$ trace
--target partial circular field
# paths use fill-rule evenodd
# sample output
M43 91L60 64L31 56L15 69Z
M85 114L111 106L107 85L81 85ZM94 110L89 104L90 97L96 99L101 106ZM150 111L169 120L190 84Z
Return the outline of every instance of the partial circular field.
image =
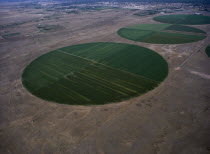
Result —
M173 24L178 24L193 25L197 25L210 24L210 16L196 15L188 15L184 14L186 15L168 15L158 16L153 18L154 20L159 22Z
M208 57L210 57L210 44L206 49L205 51Z
M206 38L206 32L203 31L199 29L187 26L182 25L162 24L142 24L138 25L130 26L123 28L122 28L117 32L120 36L134 41L141 42L159 44L178 44L194 42L199 41L205 38Z
M39 57L30 63L25 69L22 75L22 82L26 89L36 96L45 100L57 102L58 103L76 105L99 105L113 102L117 102L141 95L156 87L164 80L168 73L168 65L164 58L152 50L135 45L124 44L120 43L99 42L97 43L91 43L75 45L62 48L50 52Z

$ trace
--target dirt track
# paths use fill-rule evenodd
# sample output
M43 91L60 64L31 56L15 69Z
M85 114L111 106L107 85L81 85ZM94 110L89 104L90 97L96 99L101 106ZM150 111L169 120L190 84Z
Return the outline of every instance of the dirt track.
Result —
M43 153L102 154L194 154L210 154L210 79L205 77L210 75L210 60L205 53L203 48L197 52L179 69L177 69L187 58L203 44L205 40L193 43L178 45L159 45L133 42L120 37L115 32L120 28L130 25L144 23L156 23L152 20L152 16L148 17L142 17L134 16L132 11L126 10L107 10L96 12L66 15L62 15L58 18L47 20L34 20L33 10L31 10L31 19L21 19L27 22L18 26L1 30L1 32L5 31L14 32L22 32L19 36L0 40L0 100L1 104L0 111L0 153ZM153 90L142 96L127 101L101 106L77 106L63 105L44 101L30 94L23 86L21 82L21 74L26 65L38 56L55 49L74 44L102 41L117 42L135 44L140 45L151 49L162 55L167 61L169 65L169 74L165 81ZM40 32L36 27L37 24L47 24L62 25L64 28L56 31L48 32ZM12 12L18 14L17 10L10 9L10 14L4 13L7 18L1 22L7 22ZM197 27L210 33L210 25L196 26Z

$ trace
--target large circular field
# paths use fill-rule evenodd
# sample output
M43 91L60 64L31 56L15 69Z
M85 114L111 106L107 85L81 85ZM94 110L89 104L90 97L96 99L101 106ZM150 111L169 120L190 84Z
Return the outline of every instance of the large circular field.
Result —
M39 57L30 63L25 69L22 75L22 83L32 94L45 100L52 101L63 104L82 105L94 105L110 103L128 99L132 97L142 95L160 84L168 74L168 67L167 63L162 56L151 50L139 46L119 43L100 42L98 43L92 43L75 45L62 48L52 51Z
M196 15L188 15L184 14L186 15L168 15L158 16L153 18L154 20L159 22L173 24L180 24L191 25L195 25L210 24L210 16Z
M201 40L205 38L206 38L206 32L203 31L199 29L187 26L180 25L164 24L140 24L142 25L127 26L129 27L122 28L117 32L120 36L128 39L131 40L139 42L151 43L160 44L178 44L194 42Z

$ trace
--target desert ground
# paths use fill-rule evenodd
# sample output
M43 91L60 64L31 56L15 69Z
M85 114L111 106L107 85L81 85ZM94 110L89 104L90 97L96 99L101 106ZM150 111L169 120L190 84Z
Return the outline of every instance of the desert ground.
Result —
M206 31L208 35L207 39L192 43L169 45L153 44L136 42L120 37L116 32L121 28L134 24L157 23L152 19L155 15L141 17L133 15L135 11L128 9L107 9L98 11L82 12L78 14L65 14L61 12L47 11L43 9L29 9L16 7L17 3L5 3L0 6L0 23L7 26L2 26L0 30L1 35L9 33L18 33L18 35L0 38L0 100L1 104L0 111L0 153L4 154L9 153L19 154L28 153L44 153L97 154L210 154L210 60L206 54L205 49L208 45L210 41L210 25L202 25L192 26ZM29 63L39 56L50 51L70 45L85 43L90 42L115 42L133 44L139 45L154 50L165 58L169 66L169 73L166 79L157 87L151 91L143 95L126 101L104 105L98 105L80 106L59 104L42 100L30 94L23 86L21 80L21 76L24 69ZM52 25L53 28L43 29L41 25ZM186 11L186 13L194 13L194 9Z

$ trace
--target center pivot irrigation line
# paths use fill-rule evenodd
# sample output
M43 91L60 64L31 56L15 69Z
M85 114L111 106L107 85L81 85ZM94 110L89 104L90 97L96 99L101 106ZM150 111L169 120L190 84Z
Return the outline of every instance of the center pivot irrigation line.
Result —
M115 68L111 66L109 66L105 64L99 62L86 58L76 55L66 52L62 50L57 49L57 51L61 52L61 53L76 57L81 58L79 59L83 59L89 61L93 63L98 63L96 64L102 65L106 67L110 67L109 68L117 70L123 72L127 74L131 74L130 75L140 78L138 77L146 79L152 82L154 82L158 84L160 83L160 82L146 77L141 75L139 75L129 72L116 68Z
M179 67L179 68L183 67L186 63L195 53L200 51L202 48L203 46L204 48L204 46L207 42L209 40L206 41L200 46L198 50L196 50L183 62Z

